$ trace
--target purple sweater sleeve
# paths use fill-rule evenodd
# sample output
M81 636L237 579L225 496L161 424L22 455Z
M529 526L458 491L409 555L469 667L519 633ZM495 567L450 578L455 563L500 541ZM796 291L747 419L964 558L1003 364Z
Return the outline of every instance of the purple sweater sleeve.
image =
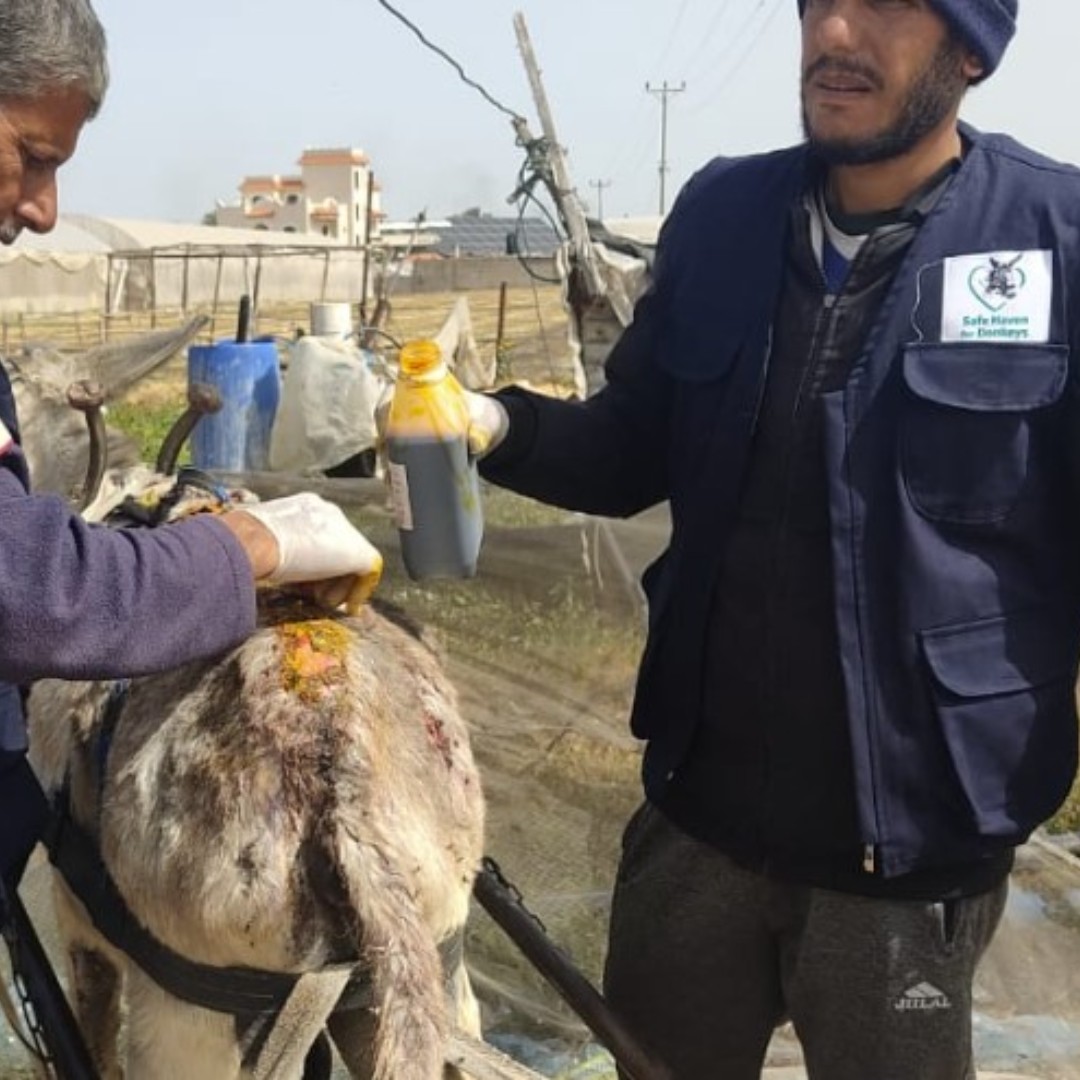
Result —
M255 595L248 558L227 528L209 515L154 529L116 530L84 523L58 496L29 495L13 471L0 466L0 680L23 683L41 678L110 678L145 674L216 654L242 641L255 626Z

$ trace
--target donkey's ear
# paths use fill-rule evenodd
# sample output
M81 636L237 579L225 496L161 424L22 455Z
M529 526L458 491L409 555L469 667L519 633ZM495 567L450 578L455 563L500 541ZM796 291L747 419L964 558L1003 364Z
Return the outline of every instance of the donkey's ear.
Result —
M107 399L111 400L150 373L192 342L210 321L204 314L193 317L179 327L161 331L152 331L118 343L110 342L88 350L75 360L75 377L93 379L104 387Z

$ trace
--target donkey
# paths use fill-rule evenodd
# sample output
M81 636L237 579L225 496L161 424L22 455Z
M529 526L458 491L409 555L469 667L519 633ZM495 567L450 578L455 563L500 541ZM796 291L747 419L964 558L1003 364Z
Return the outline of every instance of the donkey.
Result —
M35 490L75 498L85 477L90 449L87 424L69 404L68 389L80 380L94 383L109 402L160 366L195 339L209 319L199 315L177 328L143 334L119 343L105 343L78 354L62 352L44 344L29 345L3 359L10 378L22 429L26 436L23 445ZM108 458L114 467L132 466L138 462L138 449L133 440L113 429L108 429Z
M108 938L63 874L54 881L57 919L69 958L75 1010L96 1067L106 1080L125 1076L120 1050L121 1000L126 995L126 1074L130 1079L299 1077L325 1023L351 1075L369 1080L435 1080L443 1076L448 1033L454 1028L479 1036L479 1017L459 946L482 850L484 803L466 725L436 651L398 615L371 604L354 617L314 609L298 598L268 589L260 599L260 629L225 656L118 684L42 681L30 694L31 761L48 795L66 804L77 837L100 861L140 933L207 976L208 970L298 977L290 995L267 1010L218 1009L168 990ZM99 520L134 492L143 508L163 499L172 517L206 505L208 496L143 468L112 472L113 497L96 499L87 514ZM363 1007L334 1011L347 983L354 988L360 975L369 984Z

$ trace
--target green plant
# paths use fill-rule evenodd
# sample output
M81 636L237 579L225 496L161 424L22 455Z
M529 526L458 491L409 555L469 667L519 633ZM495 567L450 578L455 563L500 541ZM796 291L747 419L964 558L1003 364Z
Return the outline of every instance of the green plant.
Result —
M121 401L110 405L108 409L108 422L138 442L141 459L148 462L155 461L165 435L184 407L182 394L176 404L166 401L152 404ZM186 446L181 454L180 464L190 462L190 449Z

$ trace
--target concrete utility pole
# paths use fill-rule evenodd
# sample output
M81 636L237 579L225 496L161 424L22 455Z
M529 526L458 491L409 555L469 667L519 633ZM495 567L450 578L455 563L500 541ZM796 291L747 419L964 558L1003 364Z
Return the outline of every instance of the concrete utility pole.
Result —
M662 218L666 210L666 175L668 171L667 160L667 122L668 100L671 95L685 91L686 87L685 81L676 86L670 86L665 79L661 87L654 87L646 82L646 91L660 98L661 102L661 138L659 172L659 213Z
M589 182L590 186L597 189L597 217L601 222L603 219L603 193L604 189L610 187L613 181L608 180L595 180Z

